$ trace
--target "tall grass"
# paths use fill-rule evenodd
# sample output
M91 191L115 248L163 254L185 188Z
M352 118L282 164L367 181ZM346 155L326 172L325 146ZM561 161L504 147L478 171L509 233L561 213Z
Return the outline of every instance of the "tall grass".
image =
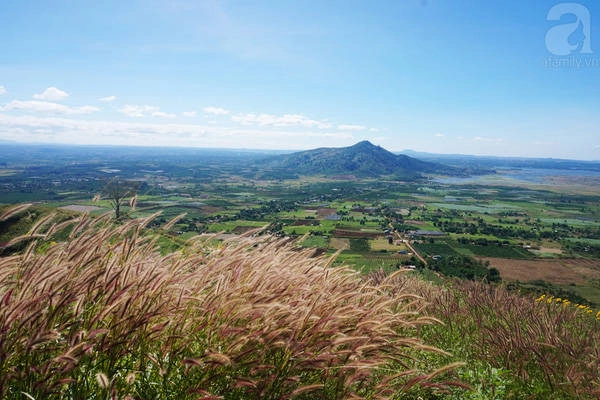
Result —
M437 322L423 313L425 303L419 298L390 284L390 279L367 282L350 269L329 267L331 260L310 257L312 249L295 249L291 243L267 237L244 237L217 247L211 237L194 239L184 250L161 257L152 238L144 232L151 219L132 220L116 227L107 214L98 218L83 217L69 225L44 221L18 240L30 243L22 254L0 258L0 397L8 399L118 399L176 398L181 399L380 398L401 397L413 390L433 395L463 385L443 377L458 365L453 364L434 370L435 354L447 354L425 344L417 336L419 329ZM51 235L67 229L69 240L48 246Z
M482 282L454 281L449 288L433 287L420 292L414 285L410 288L430 300L429 312L443 321L445 325L431 326L423 331L426 338L436 345L449 349L464 360L470 360L471 376L462 375L467 382L471 378L481 379L484 385L500 384L501 388L491 388L490 393L500 389L503 394L498 398L512 398L595 399L600 397L600 324L594 315L569 306L537 302L532 298L516 295L500 286L492 286ZM503 374L501 378L493 374ZM473 387L477 383L471 381Z

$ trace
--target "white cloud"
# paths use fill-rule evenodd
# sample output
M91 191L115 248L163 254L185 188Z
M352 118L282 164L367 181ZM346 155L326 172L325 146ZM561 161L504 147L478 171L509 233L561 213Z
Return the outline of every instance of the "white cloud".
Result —
M2 95L6 93L7 93L7 91L4 86L0 85L0 95Z
M45 142L79 144L142 145L163 146L183 146L247 148L278 149L284 142L287 149L303 149L315 147L349 145L354 143L355 139L351 134L340 132L328 132L305 130L267 130L259 128L247 128L175 123L171 122L153 123L79 119L55 117L19 116L0 113L0 138L22 142Z
M126 105L118 111L130 117L139 118L143 117L149 114L160 111L158 107L145 105L139 106L141 105Z
M49 87L39 94L34 94L33 97L38 100L51 101L59 101L64 99L70 95L66 92L61 90L55 87Z
M268 114L261 114L249 113L247 114L240 114L232 116L231 119L235 122L237 122L243 125L249 125L270 126L281 127L296 126L308 128L315 128L323 129L330 128L332 125L324 121L316 121L299 114L286 114L279 116Z
M103 97L98 99L99 101L104 102L111 102L115 100L116 100L117 97L113 95L111 96Z
M208 114L219 115L225 115L230 113L230 111L226 109L219 107L209 106L203 108L203 111Z
M341 124L343 125L339 125L336 127L340 130L355 131L361 131L367 129L365 126L360 125L346 124Z
M156 111L152 113L153 118L154 117L163 118L176 118L176 115L171 113L168 113L160 111Z
M101 110L97 107L89 106L72 107L56 103L44 101L27 101L13 100L0 109L4 111L12 111L10 110L22 111L45 112L49 113L72 114L87 114Z
M435 137L445 137L445 134L441 133L437 133L436 132Z
M375 128L370 128L369 131L372 132L379 132L379 129Z
M182 112L182 116L187 117L195 117L197 113L196 111L185 111L187 112Z

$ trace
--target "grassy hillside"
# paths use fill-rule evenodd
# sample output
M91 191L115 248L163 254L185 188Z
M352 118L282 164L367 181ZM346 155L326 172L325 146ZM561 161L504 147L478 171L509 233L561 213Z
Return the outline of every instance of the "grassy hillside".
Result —
M438 287L416 275L375 273L364 277L345 267L331 267L331 259L313 256L313 249L303 249L286 239L243 237L223 243L210 236L194 238L179 250L164 256L157 251L153 232L147 228L152 218L134 220L117 225L107 217L81 217L71 222L55 224L50 220L31 229L17 241L25 245L20 253L0 258L0 397L10 399L114 398L243 399L437 398L474 399L501 398L594 398L600 394L600 323L594 311L554 299L518 297L499 287L451 280ZM65 235L65 241L53 241L54 235Z

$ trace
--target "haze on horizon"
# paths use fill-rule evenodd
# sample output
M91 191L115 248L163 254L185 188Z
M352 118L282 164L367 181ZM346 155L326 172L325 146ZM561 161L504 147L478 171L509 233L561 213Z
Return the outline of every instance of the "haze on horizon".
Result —
M333 1L319 2L154 0L125 2L111 0L103 2L35 1L4 2L0 7L0 140L49 143L299 150L320 147L342 147L366 140L392 151L411 150L434 153L600 160L600 46L600 4L591 0L561 3L554 1L519 2L515 1L457 2L450 0L417 0L361 2Z

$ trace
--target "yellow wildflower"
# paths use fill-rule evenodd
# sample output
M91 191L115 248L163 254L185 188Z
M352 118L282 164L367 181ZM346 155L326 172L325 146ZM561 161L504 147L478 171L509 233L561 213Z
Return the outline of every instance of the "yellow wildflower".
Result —
M543 300L544 300L545 296L547 295L543 294L534 301L539 302Z

